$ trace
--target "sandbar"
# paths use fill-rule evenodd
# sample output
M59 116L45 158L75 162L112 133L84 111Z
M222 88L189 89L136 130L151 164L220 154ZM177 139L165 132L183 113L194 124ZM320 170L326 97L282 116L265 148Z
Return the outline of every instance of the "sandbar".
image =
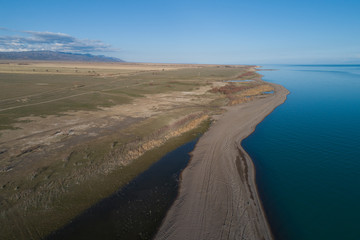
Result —
M231 107L226 107L226 112L219 116L209 129L200 139L192 153L192 159L187 167L183 172L178 197L168 212L157 234L154 239L190 240L233 239L273 239L257 190L255 180L255 169L251 159L241 146L241 141L252 133L257 125L278 106L285 102L289 91L280 85L271 84L275 89L274 94L264 95L252 101Z

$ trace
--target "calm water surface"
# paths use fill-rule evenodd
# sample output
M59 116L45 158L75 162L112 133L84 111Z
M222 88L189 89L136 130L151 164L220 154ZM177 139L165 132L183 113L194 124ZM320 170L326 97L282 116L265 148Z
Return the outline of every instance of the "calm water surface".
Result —
M263 71L264 80L280 84L286 87L291 93L285 103L279 107L260 124L252 135L243 141L243 145L255 162L257 174L257 182L265 210L276 238L280 240L337 239L360 239L360 65L335 65L309 66L272 66L280 71Z
M110 197L101 201L73 220L70 224L48 236L47 240L67 239L72 240L87 239L85 240L111 239L122 239L126 240L135 239L152 239L167 211L176 198L178 191L180 174L187 164L190 158L189 153L194 149L197 139L183 145L167 154L147 170L141 174L124 187Z

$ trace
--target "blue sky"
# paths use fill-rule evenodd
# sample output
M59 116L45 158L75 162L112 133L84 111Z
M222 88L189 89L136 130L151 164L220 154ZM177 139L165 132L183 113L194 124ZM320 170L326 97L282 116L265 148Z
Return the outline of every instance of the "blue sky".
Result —
M100 54L118 57L127 61L145 62L206 63L229 64L299 63L311 64L316 63L360 63L360 1L330 1L305 0L301 1L270 1L260 0L256 1L226 0L219 1L189 0L176 1L170 0L156 0L80 1L56 1L52 0L36 1L0 0L0 50L30 50L47 49Z

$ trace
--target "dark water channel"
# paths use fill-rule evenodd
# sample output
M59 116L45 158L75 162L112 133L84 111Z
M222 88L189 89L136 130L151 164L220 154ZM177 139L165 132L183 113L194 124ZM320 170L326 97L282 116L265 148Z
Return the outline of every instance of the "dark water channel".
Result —
M180 174L187 165L190 158L189 153L193 150L198 139L196 139L183 145L166 155L144 172L137 177L127 185L111 196L101 201L76 218L69 224L62 229L50 235L47 239L85 239L89 240L94 239L151 239L155 234L168 210L176 198L178 191Z

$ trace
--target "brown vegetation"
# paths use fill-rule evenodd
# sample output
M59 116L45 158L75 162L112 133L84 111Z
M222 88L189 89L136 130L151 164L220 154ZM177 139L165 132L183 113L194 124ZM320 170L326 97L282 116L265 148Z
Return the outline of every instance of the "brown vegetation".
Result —
M215 87L210 90L211 93L219 93L225 95L228 100L228 105L231 106L251 101L255 99L255 97L262 96L265 92L269 92L274 90L274 89L271 85L261 82L259 83L252 83L245 85L238 85L235 83L229 83L224 86L219 87Z
M235 84L231 83L224 86L219 87L215 87L210 90L211 93L221 93L226 95L230 95L247 89L251 88L251 86L236 86Z
M254 80L259 78L253 67L243 66L183 65L159 64L118 64L60 63L30 62L24 65L13 63L0 65L0 167L1 171L0 180L0 239L39 239L67 222L76 215L102 198L107 196L130 180L159 157L154 153L154 159L150 161L145 158L149 152L155 152L163 146L195 129L219 112L224 103L230 105L251 99L264 89L260 83L241 83L227 84L223 81L251 72Z

